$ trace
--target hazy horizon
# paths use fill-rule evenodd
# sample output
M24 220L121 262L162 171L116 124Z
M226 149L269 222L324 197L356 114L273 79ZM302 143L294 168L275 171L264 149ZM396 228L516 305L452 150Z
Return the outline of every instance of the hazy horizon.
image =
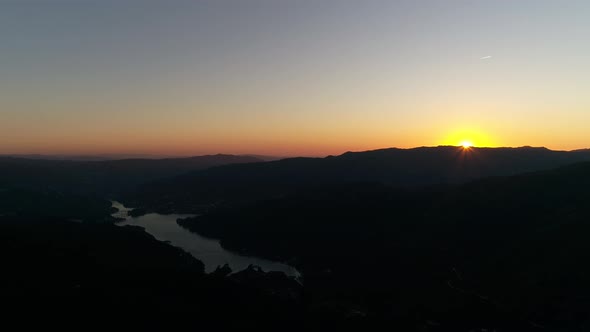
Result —
M331 156L338 156L350 152L364 152L391 149L396 149L407 150L425 148L452 147L460 148L462 145L434 145L430 146L418 146L405 148L392 146L386 147L381 147L364 150L345 150L331 154L315 154L299 155L295 154L273 155L267 155L252 153L221 153L172 155L154 154L126 153L116 153L112 154L108 153L88 154L39 154L35 153L31 154L0 154L0 157L4 156L15 157L37 157L41 159L45 157L59 159L78 158L82 159L87 158L94 158L107 160L124 159L156 159L179 158L185 158L206 156L223 155L248 156L263 158L267 158L270 160L277 160L287 158L301 157L320 158ZM544 148L553 151L561 151L568 152L586 150L590 148L585 148L566 150L552 149L542 146L536 146L525 145L521 146L500 146L496 147L478 146L472 146L468 148L483 149L508 149L531 148Z
M69 155L134 154L181 156L224 153L290 156L320 156L390 147L457 145L466 140L477 146L543 146L556 150L587 149L590 135L586 127L590 120L590 77L587 70L590 53L590 1L379 1L197 1L11 1L0 3L0 114L0 154L65 154Z

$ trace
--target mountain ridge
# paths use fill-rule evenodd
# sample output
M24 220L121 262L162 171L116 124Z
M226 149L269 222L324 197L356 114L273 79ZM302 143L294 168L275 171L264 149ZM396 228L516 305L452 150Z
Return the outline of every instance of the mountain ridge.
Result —
M44 188L59 191L92 194L108 196L132 189L141 184L186 173L192 171L232 163L248 163L261 162L261 160L253 157L218 154L183 158L149 159L133 159L96 161L50 160L5 157L0 157L0 186L5 185Z
M447 146L443 147L422 147L410 149L389 148L359 152L346 152L338 156L330 156L322 158L298 157L266 162L224 165L191 172L153 182L142 187L140 193L136 197L141 205L158 205L155 198L159 200L165 194L176 205L196 205L265 198L279 196L301 187L327 184L371 182L384 184L389 186L410 188L437 185L457 184L491 176L513 175L549 169L584 161L590 161L590 150L578 152L554 151L544 148L521 147L517 148L469 148Z

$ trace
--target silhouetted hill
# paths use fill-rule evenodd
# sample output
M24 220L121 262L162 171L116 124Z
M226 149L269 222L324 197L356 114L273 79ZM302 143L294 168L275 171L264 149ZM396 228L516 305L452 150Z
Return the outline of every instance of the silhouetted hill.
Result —
M77 195L46 190L32 189L29 190L17 187L5 187L0 187L0 217L56 218L64 220L91 222L112 222L116 220L110 215L114 213L111 201L97 197L85 195Z
M227 155L209 155L186 158L156 159L135 159L100 161L47 160L6 157L0 157L0 186L16 186L29 189L90 194L109 195L131 189L143 183L177 175L192 171L205 169L210 167L234 163L249 163L262 161L252 157Z
M399 187L417 187L435 185L463 183L470 180L491 176L513 175L533 171L549 169L581 161L590 160L590 151L577 151L573 152L553 151L543 148L524 147L520 148L469 148L443 146L408 149L386 149L362 152L348 152L340 156L321 158L292 158L263 163L228 165L190 173L143 187L135 205L158 206L163 211L172 209L166 204L185 210L197 210L205 204L282 196L294 189L312 185L344 183L373 182Z
M29 327L78 329L85 325L91 329L129 328L135 330L199 330L205 328L259 330L266 327L269 331L302 329L302 312L298 298L282 298L265 290L285 283L286 277L260 273L239 277L224 277L205 275L203 264L184 251L157 240L138 227L120 227L109 224L74 223L52 218L24 218L0 217L0 259L2 266L0 277L1 302L3 306L3 323L13 323L24 329Z
M313 307L324 315L326 310L356 311L370 317L403 321L408 313L435 324L424 331L471 331L484 329L502 331L580 331L590 329L590 269L584 264L590 257L590 170L590 163L580 163L555 169L514 176L486 178L460 185L408 190L377 184L349 184L317 186L299 190L283 197L265 200L238 207L216 209L203 216L178 221L181 225L206 236L220 238L224 247L242 252L291 262L304 273L306 292L314 295Z
M256 158L261 160L262 161L274 161L278 160L285 159L285 157L273 156L264 155L250 154L240 155L243 156L244 156Z

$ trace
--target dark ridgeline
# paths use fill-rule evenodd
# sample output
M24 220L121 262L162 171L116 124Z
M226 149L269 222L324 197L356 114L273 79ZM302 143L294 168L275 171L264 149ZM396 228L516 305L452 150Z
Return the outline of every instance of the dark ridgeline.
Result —
M241 163L260 162L261 160L247 156L218 155L183 158L159 159L133 159L98 161L53 160L6 157L0 157L0 215L14 215L44 217L56 217L71 220L100 221L113 221L111 207L110 199L116 198L129 191L135 190L139 185L160 179L174 176L188 172L231 163Z
M0 157L0 185L16 186L21 188L40 189L62 192L84 194L94 194L102 196L116 195L135 188L141 184L194 171L227 164L259 162L263 160L254 157L217 154L219 155L212 155L183 158L153 159L132 159L97 161L54 160L7 157Z
M468 148L444 146L407 149L386 149L362 152L349 152L339 156L331 156L324 158L292 158L269 162L243 165L225 165L161 180L144 186L128 199L136 205L145 205L163 212L177 211L190 212L200 212L212 205L216 205L278 197L295 190L312 186L319 186L348 183L377 183L400 188L412 188L462 183L479 178L491 176L504 176L549 169L581 161L590 161L590 150L584 150L568 152L529 147L515 148Z
M590 331L590 270L584 265L590 255L590 203L590 155L590 151L557 152L541 148L474 148L440 147L430 148L377 150L324 158L296 158L267 162L243 163L192 171L180 166L145 166L152 161L93 163L0 160L0 199L0 224L6 274L2 274L3 295L17 308L66 310L95 319L98 311L104 320L125 315L101 312L104 307L127 308L143 316L140 327L154 327L152 320L169 329L172 323L194 327L215 324L219 327L300 329L321 328L391 329L403 331ZM113 192L144 212L204 212L203 216L177 221L198 234L221 239L222 246L235 251L290 262L304 274L304 289L280 273L263 273L255 268L229 275L226 267L206 276L199 262L134 227L117 228L108 223L111 210L106 200ZM74 224L63 219L85 221Z

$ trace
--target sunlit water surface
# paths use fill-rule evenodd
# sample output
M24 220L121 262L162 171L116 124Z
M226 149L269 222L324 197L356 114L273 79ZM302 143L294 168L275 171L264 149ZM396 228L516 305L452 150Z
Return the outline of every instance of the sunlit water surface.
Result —
M131 217L127 215L131 209L127 208L122 204L114 201L112 206L120 210L112 216L127 219L117 224L120 226L130 225L142 227L149 233L159 240L168 242L172 245L183 249L204 263L206 272L212 272L219 266L228 264L235 273L246 268L251 264L259 267L266 271L279 271L283 272L289 276L300 277L299 272L294 268L285 264L251 256L242 256L222 248L218 240L207 238L191 232L177 224L177 219L189 217L192 215L182 215L178 214L166 215L157 214L153 213L138 217Z

